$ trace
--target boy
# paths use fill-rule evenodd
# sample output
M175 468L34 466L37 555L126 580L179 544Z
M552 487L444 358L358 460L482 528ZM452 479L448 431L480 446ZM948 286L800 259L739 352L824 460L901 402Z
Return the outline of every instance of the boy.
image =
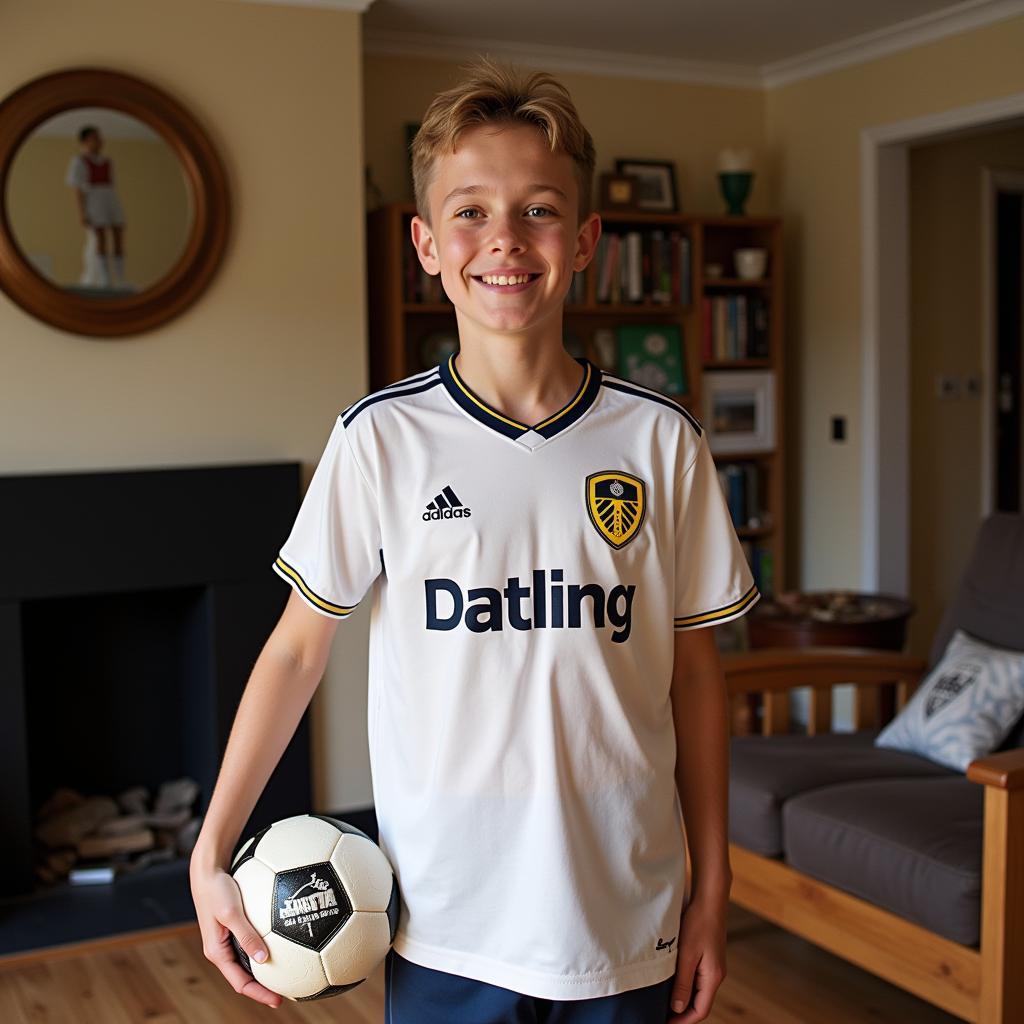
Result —
M386 1024L509 1024L526 1020L565 1024L690 1024L705 1018L724 971L724 920L729 883L726 829L726 701L711 625L743 615L760 597L735 535L701 423L673 400L569 356L562 346L562 305L573 274L590 263L600 234L600 217L588 211L595 149L565 89L547 74L527 78L482 60L459 86L433 99L412 146L417 210L411 235L423 268L440 278L456 309L460 350L440 365L365 396L340 413L275 569L295 589L268 646L282 662L306 667L293 690L267 654L263 701L288 700L287 714L245 699L205 826L193 880L207 952L238 990L272 1001L225 952L228 927L250 955L264 946L233 901L230 879L212 866L223 861L322 672L332 628L372 589L369 742L379 842L397 873L403 903L395 942L385 964ZM692 898L683 915L685 813L693 863ZM241 781L245 757L259 759L248 781ZM230 911L214 920L215 899Z
M75 188L78 206L78 214L82 225L94 231L97 245L99 278L103 286L124 285L123 252L124 213L115 187L113 162L109 157L100 155L104 140L95 126L85 126L79 131L80 153L72 158L67 169L66 184ZM107 252L106 227L111 229L114 244L113 265ZM89 283L96 283L90 267Z

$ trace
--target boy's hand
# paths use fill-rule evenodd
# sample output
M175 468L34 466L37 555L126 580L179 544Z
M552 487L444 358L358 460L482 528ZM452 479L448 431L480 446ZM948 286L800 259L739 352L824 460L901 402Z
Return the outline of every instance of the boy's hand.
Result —
M695 1024L706 1019L710 1011L715 994L725 975L726 925L727 901L697 897L686 907L681 920L676 972L670 1003L672 1013L668 1019L668 1024Z
M230 942L230 934L234 935L239 944L250 958L255 958L256 953L267 954L266 945L244 913L240 892L234 879L222 869L200 866L194 857L190 873L191 887L203 941L203 953L221 972L236 992L275 1009L284 1001L281 996L258 983L237 961Z

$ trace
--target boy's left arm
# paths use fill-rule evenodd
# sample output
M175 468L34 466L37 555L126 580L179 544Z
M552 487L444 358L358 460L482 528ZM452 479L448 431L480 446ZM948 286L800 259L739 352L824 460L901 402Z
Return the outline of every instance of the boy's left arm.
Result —
M670 1017L670 1024L694 1024L705 1019L725 972L726 916L731 876L728 854L728 787L729 759L728 698L713 626L676 632L671 697L677 744L676 779L690 853L692 874L690 902L683 911L679 935L676 973L671 1000L672 1011L683 1015Z

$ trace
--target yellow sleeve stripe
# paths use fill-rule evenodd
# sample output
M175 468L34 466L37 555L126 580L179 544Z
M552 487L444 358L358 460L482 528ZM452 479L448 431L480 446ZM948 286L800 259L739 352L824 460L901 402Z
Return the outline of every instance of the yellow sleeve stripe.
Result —
M675 616L674 621L674 627L686 626L729 618L744 610L756 601L760 596L756 585L752 585L748 590L739 600L723 607L694 615L684 616Z
M342 617L349 615L357 606L346 607L331 603L314 592L308 585L297 570L286 562L279 555L273 566L278 573L294 584L297 588L308 600L329 613Z

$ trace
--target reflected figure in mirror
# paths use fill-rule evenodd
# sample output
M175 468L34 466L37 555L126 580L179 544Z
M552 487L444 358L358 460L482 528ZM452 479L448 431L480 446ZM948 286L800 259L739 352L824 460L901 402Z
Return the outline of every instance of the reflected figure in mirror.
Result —
M89 124L79 131L80 153L73 157L68 167L66 184L75 189L81 223L87 230L86 244L83 253L83 269L79 284L107 288L125 288L123 237L125 222L123 209L115 186L113 160L108 156L102 155L103 140L98 128ZM113 253L108 252L106 230L109 226L112 235Z

